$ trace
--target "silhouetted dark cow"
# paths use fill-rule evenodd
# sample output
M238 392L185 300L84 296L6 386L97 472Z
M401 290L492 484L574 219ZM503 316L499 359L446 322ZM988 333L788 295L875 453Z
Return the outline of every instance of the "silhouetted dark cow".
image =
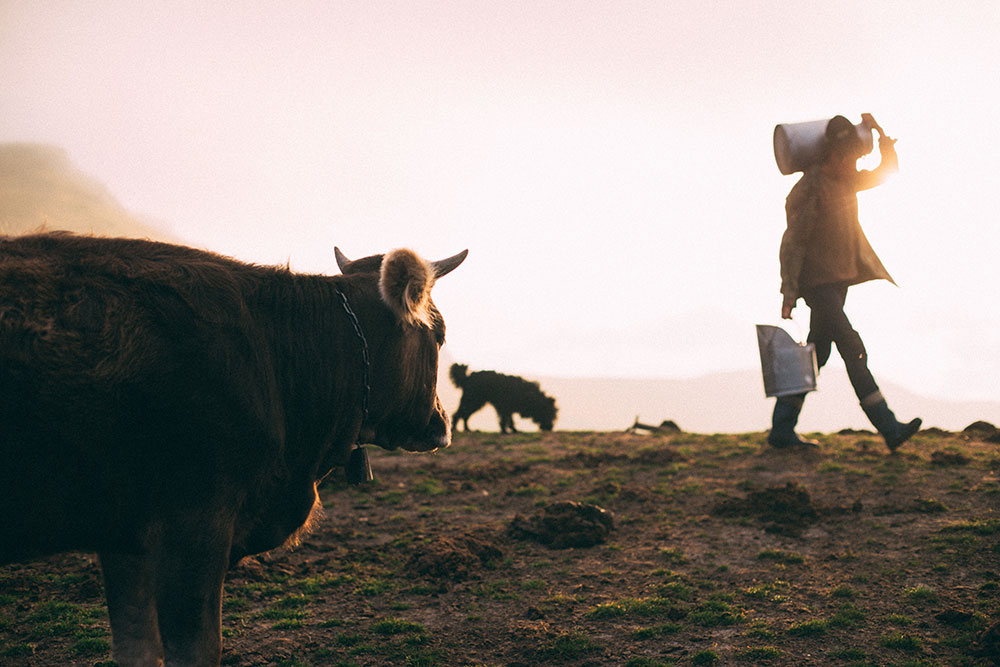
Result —
M0 562L67 550L97 551L103 571L113 635L113 657L122 665L217 665L221 655L220 602L225 571L243 557L273 549L295 538L318 506L316 485L331 469L344 466L355 442L424 452L449 445L451 427L436 395L436 369L445 326L429 295L434 281L460 264L466 253L429 264L407 249L350 262L337 250L342 276L299 275L283 268L254 266L196 249L145 241L46 234L0 240Z

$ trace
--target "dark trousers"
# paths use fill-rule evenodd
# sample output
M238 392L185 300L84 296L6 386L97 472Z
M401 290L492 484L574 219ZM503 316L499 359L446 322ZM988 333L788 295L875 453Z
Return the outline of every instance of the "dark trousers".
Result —
M868 367L866 349L858 333L853 328L844 311L844 307L848 290L847 286L835 285L825 285L812 288L802 295L810 310L810 329L807 340L815 345L818 366L822 368L830 358L832 344L836 344L839 353L844 361L848 376L860 402L878 392L878 387Z

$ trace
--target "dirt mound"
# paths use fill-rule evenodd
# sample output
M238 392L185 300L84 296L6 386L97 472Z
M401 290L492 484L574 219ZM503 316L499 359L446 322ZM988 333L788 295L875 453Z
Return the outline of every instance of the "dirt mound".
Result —
M562 459L567 465L574 465L586 468L596 468L610 464L617 464L628 461L629 455L622 453L580 451L567 456Z
M838 431L837 432L838 435L852 436L870 436L876 434L870 430L849 428L845 428Z
M787 535L797 535L804 529L818 520L819 513L812 503L809 494L805 488L794 482L788 482L783 486L775 486L759 491L753 491L744 498L727 498L716 505L712 511L716 516L750 518L762 523L766 532Z
M967 438L972 439L986 440L992 442L1000 440L1000 431L992 423L980 420L972 423L962 430L962 434Z
M645 464L651 464L655 465L660 464L667 464L686 460L685 457L676 450L672 448L659 447L642 450L635 457L635 461Z
M471 535L454 537L440 537L423 546L409 557L405 570L420 577L460 581L473 577L476 571L493 561L499 560L503 556L502 552L495 544Z
M972 650L973 654L989 660L995 665L1000 665L1000 621L996 621L977 635L973 643Z
M508 527L508 535L515 539L536 541L555 549L593 546L604 542L613 528L613 513L596 505L571 501L563 501L548 505L529 518L517 514Z
M934 451L931 455L931 464L937 466L963 466L969 464L972 459L964 454L958 452L938 451Z

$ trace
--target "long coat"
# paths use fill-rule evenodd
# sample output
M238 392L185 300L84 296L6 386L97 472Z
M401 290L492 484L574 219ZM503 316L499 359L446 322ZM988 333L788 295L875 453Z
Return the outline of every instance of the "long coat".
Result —
M793 303L812 287L830 284L849 286L877 279L885 279L895 283L866 238L858 218L857 192L880 185L898 167L895 151L891 143L880 141L881 164L875 169L857 171L847 174L834 174L820 164L807 169L786 198L787 227L782 239L779 253L781 269L781 289L785 303Z

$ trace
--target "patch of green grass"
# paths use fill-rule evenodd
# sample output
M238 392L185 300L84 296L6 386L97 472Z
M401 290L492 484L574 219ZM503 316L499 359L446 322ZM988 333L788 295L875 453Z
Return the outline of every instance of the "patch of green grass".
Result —
M689 468L689 464L682 462L669 462L657 471L657 475L661 477L674 477L679 473Z
M691 600L693 596L693 592L689 586L678 581L671 581L657 587L657 592L660 596L673 599L685 601Z
M472 589L473 594L492 600L502 601L507 600L516 600L521 596L513 589L513 585L508 580L499 580L486 582Z
M93 630L93 623L103 614L103 610L94 606L56 601L46 601L36 606L34 610L27 618L32 627L27 638L34 640L46 637L71 637L88 636L88 630ZM99 630L100 634L105 634L103 630Z
M396 489L388 490L382 493L377 496L379 502L386 505L397 505L402 503L402 502L410 497L408 493L402 490Z
M691 665L706 666L715 665L719 663L720 659L718 654L714 651L705 649L707 650L702 650L694 654L691 659Z
M908 651L915 651L920 649L921 645L921 641L919 637L898 632L893 632L881 636L879 642L881 646L892 649Z
M925 603L932 603L937 601L938 595L934 589L922 584L915 587L911 588L905 590L905 594L908 600L914 603L920 604Z
M32 613L28 616L28 620L33 623L42 623L66 620L76 621L92 618L96 615L94 610L78 604L58 601L47 601L38 605Z
M334 639L335 643L341 646L350 647L358 645L364 641L364 637L359 633L349 632L338 634Z
M654 626L637 628L630 632L630 637L641 640L650 639L672 634L676 634L684 629L684 625L676 623L666 623Z
M526 591L537 590L545 590L548 585L544 580L538 579L527 579L521 583L521 589Z
M859 594L854 588L846 584L841 584L830 590L830 597L837 599L853 599Z
M371 631L380 635L395 635L417 633L424 633L426 630L424 625L420 623L408 621L404 619L394 618L389 617L378 621L371 626Z
M865 618L865 612L852 603L846 603L841 606L829 620L829 624L834 627L841 628L853 627Z
M789 626L785 633L794 637L816 637L820 635L824 635L831 625L827 619L817 618L811 620L793 624Z
M744 612L720 600L707 600L688 614L687 619L692 623L706 627L716 627L733 625L742 621L744 617Z
M658 551L665 561L671 564L683 564L688 562L688 560L681 549L672 547L664 547Z
M751 638L766 640L771 640L777 638L778 634L773 630L771 628L766 621L760 620L754 620L749 627L743 634L745 636Z
M0 647L0 657L11 658L26 658L34 654L34 648L31 644L17 643L15 644L8 645Z
M793 624L785 631L788 635L800 637L810 637L822 635L826 633L830 624L828 620L822 619L814 619Z
M389 580L378 578L374 578L362 583L358 589L359 594L366 597L376 597L394 591L396 587L395 583Z
M757 554L757 560L772 561L778 563L792 565L803 564L806 560L804 556L796 553L783 551L778 549L764 549Z
M988 536L1000 534L1000 519L981 519L958 522L938 529L938 534L963 533L967 533L979 536Z
M440 481L434 478L426 478L416 481L413 485L412 490L414 494L420 494L424 495L437 496L446 494L448 490Z
M618 601L600 604L587 613L588 618L597 619L621 618L629 616L652 617L672 614L677 615L673 602L665 598L627 598Z
M439 585L433 585L425 583L417 583L405 589L406 592L413 595L430 596L439 594L443 588Z
M545 660L571 660L580 658L585 655L602 651L602 647L592 639L583 633L579 632L570 632L558 636L554 641L539 648L537 653Z
M252 582L233 589L234 596L238 590L248 595L252 595L257 594L263 597L272 597L280 594L286 591L284 586L276 583L260 582Z
M533 483L528 485L522 486L514 489L513 494L516 496L525 496L532 497L547 496L551 493L547 487Z
M354 583L356 579L355 575L338 573L339 574L323 574L304 578L294 581L292 585L304 594L313 594L349 583Z
M107 654L110 650L110 644L107 640L99 638L84 638L75 642L70 648L70 653L80 656L91 656L101 654Z
M817 471L823 473L836 473L858 477L872 477L871 471L863 468L858 468L839 463L831 462L826 462L817 466Z
M297 595L293 594L284 597L277 600L275 603L278 607L286 609L300 609L308 605L310 601L309 598L303 595Z
M223 611L236 611L246 609L252 604L249 599L245 597L236 595L238 596L227 596L223 602Z
M308 613L298 609L276 608L268 608L256 614L257 618L279 621L301 620L307 617Z
M894 613L886 615L885 619L886 623L896 626L906 626L914 624L914 619L904 614L898 614Z
M777 592L786 589L788 586L787 582L778 580L768 583L764 583L751 586L741 589L741 592L748 598L779 602L784 601L785 597Z

